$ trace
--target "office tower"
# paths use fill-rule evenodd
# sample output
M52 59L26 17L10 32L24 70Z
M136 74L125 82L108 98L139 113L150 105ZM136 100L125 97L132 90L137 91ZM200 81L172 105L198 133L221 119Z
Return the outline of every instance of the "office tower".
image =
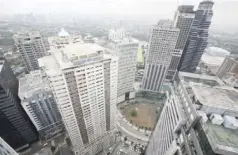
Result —
M0 130L0 137L2 137L12 148L17 149L24 147L27 147L29 143L36 141L38 139L36 130L35 128L26 114L20 104L20 100L18 96L18 81L14 75L10 67L5 60L1 58L0 63L0 118L1 125Z
M117 93L117 75L118 57L110 53L110 50L104 48L96 44L76 43L70 43L63 48L51 50L52 55L41 58L38 60L40 65L45 72L48 78L61 114L63 119L64 124L69 135L75 154L82 155L94 155L112 143L113 139L113 134L116 127L115 120L115 116Z
M112 30L114 29L109 30L109 34L108 39L111 40L120 40L124 38L125 36L126 38L126 34L125 29L121 28L120 29Z
M200 3L196 12L195 11L195 16L189 36L181 58L179 66L179 70L189 72L194 72L208 43L207 41L208 39L208 34L209 28L213 14L212 8L214 3L209 0L205 0Z
M139 45L139 43L131 38L126 38L122 40L113 40L110 46L116 53L119 59L118 64L118 73L117 97L117 101L118 103L135 97L134 84L135 75L136 69L137 54Z
M147 56L145 65L145 69L142 81L142 89L148 91L153 91L155 92L160 91L161 88L167 74L168 68L170 64L172 56L173 51L174 53L175 47L179 33L179 29L175 28L173 25L172 21L168 20L162 20L158 22L158 25L155 25L152 29L151 36L150 34L149 50Z
M177 71L178 66L182 55L182 53L186 44L187 39L193 22L195 16L195 12L193 10L194 6L186 5L183 5L179 6L175 14L174 21L174 26L180 30L177 42L175 48L175 49L172 55L171 63L168 69L168 74L167 72L166 80L173 80Z
M17 34L13 36L13 38L18 49L21 54L24 64L27 70L30 71L39 69L39 67L37 59L42 57L46 55L46 49L42 38L40 34L38 33L28 33L24 34Z
M235 87L238 87L238 55L230 55L228 56L227 56L218 70L216 74L216 76L217 76L225 82L225 83Z
M216 76L220 77L218 78L222 78L228 73L237 73L238 65L238 55L230 55L226 56L226 57L223 62L216 74Z
M167 94L168 97L157 124L146 152L147 155L185 155L189 154L194 155L194 154L201 155L222 155L220 154L233 155L238 154L238 147L237 143L238 127L237 123L238 109L237 105L238 91L233 88L228 86L216 76L210 76L183 72L179 72L171 89Z
M27 74L19 79L19 96L21 100L21 104L24 109L31 120L35 126L41 138L47 139L50 138L56 134L64 129L60 114L57 108L56 102L54 98L53 92L51 90L46 76L39 70L34 70L36 71L31 71L30 74Z
M0 154L3 155L20 155L10 146L0 137Z
M156 126L153 132L150 140L148 146L146 153L148 155L166 155L164 154L170 155L174 155L174 153L169 152L170 147L171 148L176 148L176 137L174 137L176 133L181 127L184 123L186 119L181 108L182 107L179 96L175 93L172 87L171 87L168 93L167 91L166 94L167 98L162 111L161 112L160 117Z

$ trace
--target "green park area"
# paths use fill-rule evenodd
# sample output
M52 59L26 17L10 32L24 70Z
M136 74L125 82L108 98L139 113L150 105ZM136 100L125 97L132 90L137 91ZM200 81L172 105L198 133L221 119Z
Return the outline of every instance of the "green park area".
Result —
M143 50L141 46L138 48L137 57L137 63L139 64L143 64L144 61L143 56Z

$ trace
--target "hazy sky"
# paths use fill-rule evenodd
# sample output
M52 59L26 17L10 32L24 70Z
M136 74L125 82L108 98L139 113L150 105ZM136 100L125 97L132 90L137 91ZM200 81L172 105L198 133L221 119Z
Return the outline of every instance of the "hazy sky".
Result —
M0 14L27 13L42 13L46 14L53 13L72 13L94 15L122 15L128 15L143 16L143 17L147 16L157 20L161 18L171 18L179 4L192 4L196 5L202 0L0 0ZM238 19L237 21L238 13L238 0L214 0L215 4L214 6L214 10L213 25L222 26L224 25L229 26L238 26ZM154 16L148 16L152 14Z

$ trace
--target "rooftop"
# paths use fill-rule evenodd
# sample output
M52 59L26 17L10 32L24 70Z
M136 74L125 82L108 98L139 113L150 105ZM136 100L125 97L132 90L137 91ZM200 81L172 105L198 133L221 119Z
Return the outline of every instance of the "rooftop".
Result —
M47 74L52 74L50 75L58 74L62 71L60 70L63 69L71 67L75 65L80 65L93 62L93 61L97 61L110 58L109 54L114 53L108 49L106 49L96 44L87 43L83 43L77 42L78 43L73 43L66 45L63 47L59 49L55 48L51 49L50 51L52 55L50 56L46 56L42 58L38 59L40 67L44 66L47 72Z
M238 91L231 87L224 84L218 77L191 73L179 72L178 75L190 98L191 98L192 106L195 110L203 111L208 118L213 113L221 115L223 118L223 115L237 116L238 108ZM232 129L226 128L223 124L219 125L213 124L209 118L208 120L202 123L203 128L205 133L214 152L220 154L234 155L238 153L238 129Z
M204 75L202 74L198 74L183 72L179 72L179 75L180 79L185 83L183 84L188 84L192 82L196 83L200 83L204 85L215 86L220 86L224 85L224 82L222 80L215 76Z
M229 87L228 88L220 87L212 87L197 85L193 85L192 88L193 91L197 100L203 105L211 107L214 107L225 110L238 111L238 93L236 90Z
M170 29L178 31L181 31L179 29L174 27L173 22L172 20L166 19L161 19L163 20L159 20L157 25L154 26L154 28Z
M238 130L235 130L226 128L222 125L220 125L212 124L211 121L207 121L206 126L207 127L205 131L207 135L211 145L215 145L217 153L219 153L223 154L224 153L223 149L224 150L234 153L232 154L237 154L238 152ZM218 152L221 151L223 152ZM226 154L228 154L227 152ZM217 149L218 148L220 149Z
M27 98L31 96L32 96L32 94L42 90L50 90L50 88L47 80L46 77L44 77L40 70L34 70L36 71L31 71L30 74L26 74L25 76L20 78L19 81L19 97L22 99Z

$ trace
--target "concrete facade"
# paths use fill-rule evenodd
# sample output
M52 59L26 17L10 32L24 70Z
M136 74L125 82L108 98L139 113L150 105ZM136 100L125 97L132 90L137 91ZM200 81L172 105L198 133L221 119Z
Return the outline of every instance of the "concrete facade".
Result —
M45 50L49 48L48 45L46 49L45 42L45 40L41 37L40 33L30 33L26 34L17 34L13 36L13 38L18 49L21 54L24 64L28 72L29 71L40 69L38 64L37 59L47 55Z
M46 139L50 138L59 132L61 132L64 128L61 118L53 93L50 88L49 84L45 76L40 70L34 70L36 71L31 71L30 74L27 74L19 79L19 96L22 101L21 104L24 109L35 126L41 138Z
M142 80L142 90L148 91L152 91L156 92L160 91L163 83L167 74L168 70L176 44L178 37L179 33L179 29L175 28L173 25L172 21L168 20L162 20L158 22L158 25L155 25L152 29L150 37L149 49L148 54L146 59L145 68L144 74Z
M82 155L94 155L101 151L104 148L110 146L114 139L113 134L116 127L115 120L115 116L117 93L117 79L118 57L112 54L113 52L100 46L95 44L77 43L72 43L60 49L52 49L52 56L49 56L39 59L39 64L45 72L49 80L51 88L53 91L58 106L63 119L64 124L69 135L75 154Z

